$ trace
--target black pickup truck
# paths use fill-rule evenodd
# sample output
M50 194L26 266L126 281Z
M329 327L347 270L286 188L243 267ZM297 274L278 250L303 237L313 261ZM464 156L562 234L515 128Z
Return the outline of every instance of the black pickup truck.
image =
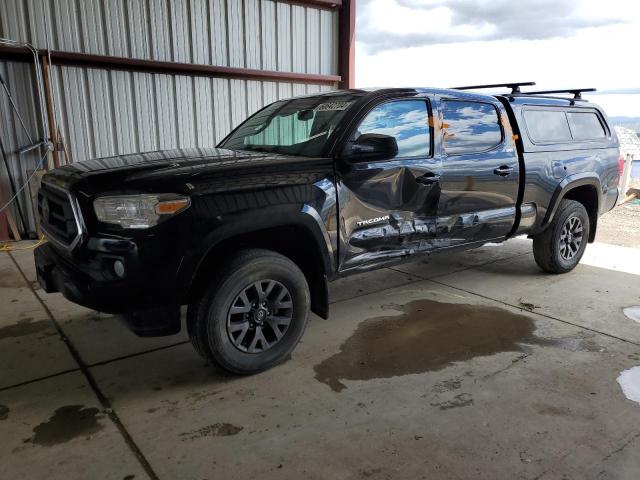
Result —
M618 141L601 108L580 99L581 90L569 91L574 98L549 96L557 92L521 93L519 85L510 85L511 93L496 95L469 93L468 89L392 89L339 91L278 101L262 109L241 124L215 148L162 151L90 160L64 166L44 175L38 197L39 221L49 241L34 252L39 281L46 292L61 292L69 300L103 312L122 314L133 331L142 337L175 334L181 329L180 308L187 304L187 328L197 352L229 371L246 374L261 371L283 360L295 347L304 332L310 310L325 319L329 314L328 282L339 277L415 259L420 255L472 248L524 234L532 237L536 263L548 273L564 273L574 268L595 235L599 216L616 205L620 172Z

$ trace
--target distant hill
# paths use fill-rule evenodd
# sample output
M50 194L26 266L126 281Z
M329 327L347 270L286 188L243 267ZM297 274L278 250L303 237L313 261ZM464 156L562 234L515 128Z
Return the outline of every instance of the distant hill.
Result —
M615 116L613 117L609 117L609 119L614 126L621 126L633 130L640 135L640 117L635 117Z

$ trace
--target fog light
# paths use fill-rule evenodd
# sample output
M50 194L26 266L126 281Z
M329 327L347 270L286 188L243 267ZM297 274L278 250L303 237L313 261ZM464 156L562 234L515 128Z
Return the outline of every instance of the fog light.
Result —
M125 274L125 268L124 263L120 260L116 260L114 263L113 268L116 275L120 278L124 278Z

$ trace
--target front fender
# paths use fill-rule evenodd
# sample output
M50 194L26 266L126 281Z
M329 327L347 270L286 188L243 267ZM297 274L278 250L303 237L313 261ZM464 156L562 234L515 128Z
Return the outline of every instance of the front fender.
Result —
M300 226L312 234L315 241L314 249L320 252L325 273L329 276L333 275L334 269L333 259L334 255L329 236L319 216L308 213L316 211L312 207L295 205L278 205L218 216L218 224L207 232L202 232L203 234L197 242L196 248L184 256L178 272L178 279L179 285L186 286L185 292L189 289L202 262L207 258L208 254L224 241L240 235L255 233L259 235L260 230L289 226Z

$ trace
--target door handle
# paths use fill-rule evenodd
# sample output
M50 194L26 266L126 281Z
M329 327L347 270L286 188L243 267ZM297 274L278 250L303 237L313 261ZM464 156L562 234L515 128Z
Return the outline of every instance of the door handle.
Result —
M440 181L441 177L440 175L428 173L421 176L415 178L415 181L423 185L432 185Z
M502 176L506 176L510 174L515 170L513 169L515 168L504 165L494 169L493 172L495 175Z

